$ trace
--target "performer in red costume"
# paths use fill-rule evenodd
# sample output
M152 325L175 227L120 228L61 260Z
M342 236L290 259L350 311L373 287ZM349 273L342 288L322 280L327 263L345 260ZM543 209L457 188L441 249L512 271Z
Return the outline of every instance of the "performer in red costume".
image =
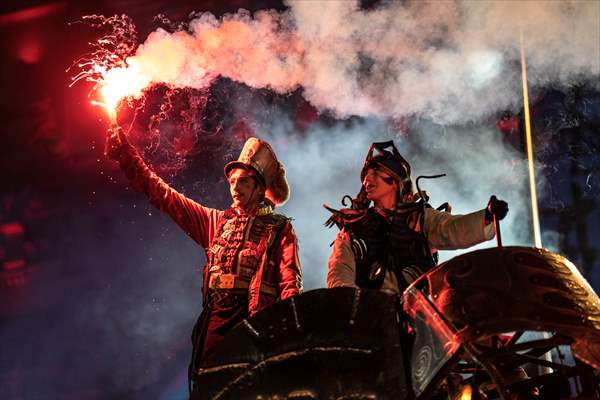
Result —
M135 190L144 192L152 204L168 214L183 230L205 250L207 262L203 271L203 310L192 333L193 351L190 367L190 379L193 379L199 367L232 328L249 316L278 300L288 298L301 292L302 288L301 268L298 256L297 239L289 218L273 212L273 207L285 204L290 194L283 166L277 159L276 154L268 143L256 138L248 138L237 161L230 162L225 167L224 171L229 183L233 204L228 210L220 210L206 207L174 190L150 169L133 146L129 144L121 127L110 132L107 147L107 155L118 162Z

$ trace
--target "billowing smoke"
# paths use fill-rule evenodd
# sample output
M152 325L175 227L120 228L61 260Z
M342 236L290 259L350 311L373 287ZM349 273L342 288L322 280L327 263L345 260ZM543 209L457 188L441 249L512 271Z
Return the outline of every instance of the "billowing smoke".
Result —
M448 174L445 178L421 181L420 186L431 196L431 204L435 207L447 201L452 205L454 214L464 214L484 208L492 193L509 202L510 212L501 225L504 245L531 245L526 181L527 167L522 154L502 144L502 135L494 129L477 127L469 128L448 128L425 121L414 121L410 135L400 134L381 120L375 119L338 124L332 127L316 126L301 136L294 134L295 126L284 118L276 120L264 120L256 128L258 132L265 132L261 136L272 143L285 166L291 189L291 199L280 211L296 219L293 223L298 235L306 289L324 287L331 242L335 239L337 228L326 229L323 224L331 214L321 206L324 202L335 208L342 208L340 201L343 195L356 195L360 189L360 171L369 145L374 141L394 140L400 151L413 167L413 180L419 175ZM440 252L442 261L464 251ZM495 246L495 240L481 244L477 248Z
M445 172L448 177L423 183L435 206L448 200L457 214L483 208L492 193L508 201L512 210L503 225L506 244L529 244L526 171L522 156L503 144L499 132L474 125L502 109L518 110L522 104L519 56L521 31L524 41L531 87L542 87L550 83L558 86L596 79L600 74L600 3L591 1L528 1L524 2L474 1L383 1L366 10L354 1L290 1L286 12L262 11L253 14L243 11L218 18L209 13L196 14L185 30L172 33L159 29L152 33L127 62L148 81L176 87L204 88L219 75L253 88L266 88L283 94L299 90L316 109L342 119L352 116L364 117L328 126L314 126L300 136L286 115L276 113L266 118L246 114L258 135L272 141L285 163L292 188L292 199L282 211L295 217L308 289L324 285L325 263L335 231L326 231L321 225L328 216L321 203L337 206L342 195L359 191L358 172L370 142L393 138L412 165L415 175ZM401 135L388 121L411 115L410 135ZM250 111L237 103L238 115Z
M244 11L218 18L209 13L200 14L189 23L188 30L172 33L159 29L151 34L128 63L149 82L163 82L176 87L205 87L210 77L223 76L255 88L268 88L284 94L302 87L304 97L320 110L328 110L339 118L353 115L387 117L419 115L445 125L478 120L500 109L515 109L520 104L519 37L522 31L527 56L530 85L535 86L549 83L566 84L600 75L600 3L593 1L412 1L382 2L372 9L361 9L358 1L290 1L287 12L263 11L251 15Z

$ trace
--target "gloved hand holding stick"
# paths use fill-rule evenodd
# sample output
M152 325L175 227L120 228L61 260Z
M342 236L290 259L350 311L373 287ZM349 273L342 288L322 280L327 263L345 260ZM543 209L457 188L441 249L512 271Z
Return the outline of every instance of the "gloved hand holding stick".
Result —
M494 195L492 195L489 201L485 211L485 219L487 223L494 223L494 225L497 242L498 247L502 247L502 242L500 226L500 222L507 214L509 210L507 202L499 199Z

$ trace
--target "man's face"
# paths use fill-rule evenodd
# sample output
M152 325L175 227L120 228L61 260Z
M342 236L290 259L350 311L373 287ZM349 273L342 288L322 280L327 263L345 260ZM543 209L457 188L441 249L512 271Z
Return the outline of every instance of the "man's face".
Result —
M264 190L260 184L257 181L252 173L240 168L237 168L232 171L228 177L228 181L230 186L230 193L233 200L232 207L239 207L245 209L250 209L257 206L264 194Z
M398 182L388 174L376 167L373 168L369 168L363 180L363 185L367 194L367 198L376 203L393 205L396 200L396 196L398 189Z

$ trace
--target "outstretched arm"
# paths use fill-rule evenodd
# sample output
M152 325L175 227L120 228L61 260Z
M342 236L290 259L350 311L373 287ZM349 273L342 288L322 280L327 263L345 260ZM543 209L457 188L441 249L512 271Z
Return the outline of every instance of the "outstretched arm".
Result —
M122 129L119 127L113 130L109 130L110 135L107 141L106 152L108 157L119 162L121 168L129 180L134 190L144 192L152 204L169 215L188 235L203 247L207 248L213 230L220 215L221 211L205 207L181 194L172 188L152 171L146 164L135 148L129 143Z
M453 215L447 212L442 212L429 208L425 208L424 223L422 230L426 235L431 246L437 249L450 250L470 247L484 241L492 239L495 235L494 218L499 221L503 219L507 214L509 210L507 202L499 199L494 195L492 195L485 209L464 215Z
M446 250L460 249L469 247L490 239L494 238L494 227L485 220L485 209L464 215L453 215L447 212L441 212L434 209L427 208L425 211L423 231L426 235L431 246L437 249Z

